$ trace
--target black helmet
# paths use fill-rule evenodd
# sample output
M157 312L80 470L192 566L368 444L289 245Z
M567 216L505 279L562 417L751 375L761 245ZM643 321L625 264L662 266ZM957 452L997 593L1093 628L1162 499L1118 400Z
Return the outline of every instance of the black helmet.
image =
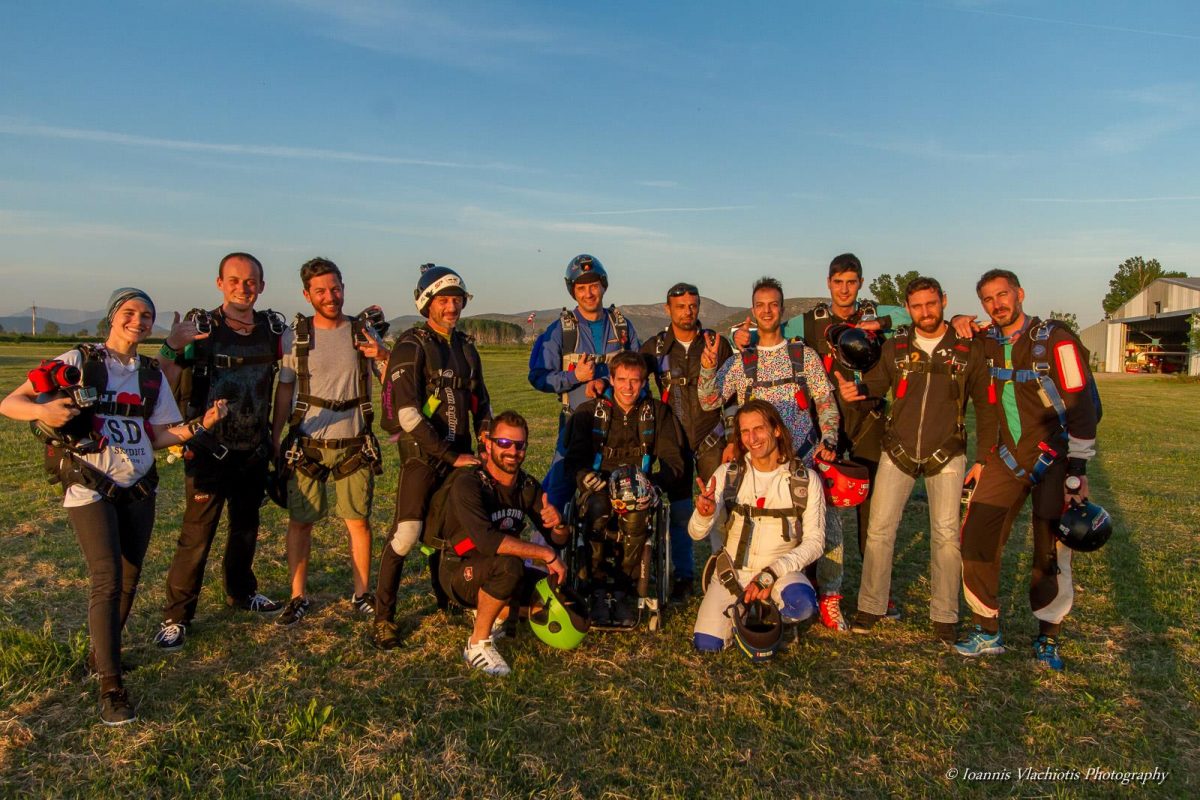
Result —
M283 455L279 458L271 461L268 464L266 479L266 497L283 509L288 509L288 481L282 468Z
M428 316L427 312L430 303L435 296L442 294L460 294L464 299L464 306L472 298L460 276L451 268L424 263L421 267L421 274L414 292L414 302L419 313L423 316Z
M569 294L574 298L574 287L577 282L589 282L594 278L598 278L604 289L608 289L608 280L606 272L600 260L588 254L580 254L571 260L566 270L565 281Z
M838 363L847 370L865 372L871 369L879 360L882 350L882 338L877 331L868 331L842 322L829 327L826 332L826 339Z
M754 662L759 663L766 661L773 657L779 646L782 639L783 625L779 610L772 602L758 601L748 604L740 597L730 608L729 613L733 623L733 639L739 649Z
M1113 531L1112 521L1108 512L1097 504L1088 501L1083 504L1072 502L1060 517L1058 528L1054 532L1057 539L1073 550L1083 552L1091 552L1097 550L1107 542Z

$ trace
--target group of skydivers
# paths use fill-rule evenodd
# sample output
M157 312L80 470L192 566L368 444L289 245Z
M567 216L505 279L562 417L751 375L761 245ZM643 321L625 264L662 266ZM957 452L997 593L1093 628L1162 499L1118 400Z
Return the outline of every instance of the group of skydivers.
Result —
M262 263L240 251L222 258L216 282L223 304L176 316L156 360L136 352L155 324L155 305L141 289L120 288L110 297L106 343L81 345L38 367L0 405L4 415L32 423L89 566L89 667L99 676L102 722L119 726L137 717L122 680L120 643L153 527L157 478L153 449L183 446L186 504L155 644L166 651L182 648L196 611L205 566L223 508L228 507L229 530L223 567L227 604L295 626L310 610L305 583L314 523L328 514L327 483L349 536L354 609L373 618L370 640L384 651L403 644L395 608L405 560L417 545L426 551L438 606L468 608L474 615L463 659L491 676L511 671L495 644L524 614L538 637L554 647L575 648L589 628L661 627L661 598L684 604L696 588L693 539L711 542L692 643L703 654L735 645L754 660L769 659L789 632L816 618L829 630L865 633L899 613L890 588L896 531L917 477L924 476L930 516L931 618L934 634L966 657L1005 652L999 625L999 561L1017 513L1032 493L1034 552L1029 601L1041 628L1032 645L1038 662L1059 671L1058 631L1072 604L1071 551L1099 548L1112 530L1106 513L1088 500L1087 463L1094 454L1100 407L1085 348L1067 327L1023 313L1024 291L1009 270L990 270L976 284L988 327L965 315L945 320L946 297L936 279L921 277L907 284L904 309L859 299L863 267L853 254L838 255L828 267L829 301L787 320L782 285L770 277L753 284L750 317L727 338L701 325L699 288L679 282L666 293L667 327L643 343L619 308L603 305L609 277L598 259L582 254L568 264L565 286L575 302L536 339L529 360L529 383L562 399L559 434L549 473L540 482L523 471L530 427L517 411L493 413L478 350L457 324L471 295L455 270L424 265L413 296L424 321L386 344L387 323L379 306L346 316L342 273L329 259L311 259L299 271L311 312L288 325L279 314L254 308L265 285ZM288 510L287 551L291 599L282 605L261 594L252 568L262 503L267 496ZM383 466L370 393L381 383L381 426L400 451L395 513L372 593L369 586L373 485ZM855 506L863 568L856 613L848 625L841 610L843 550L839 509ZM966 402L975 409L976 461L966 466ZM959 635L959 584L972 616Z

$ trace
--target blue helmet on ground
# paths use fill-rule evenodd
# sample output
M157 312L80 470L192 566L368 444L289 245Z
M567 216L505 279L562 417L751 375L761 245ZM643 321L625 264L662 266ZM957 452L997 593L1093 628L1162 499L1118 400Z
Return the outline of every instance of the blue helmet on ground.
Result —
M569 294L574 298L574 290L576 283L586 283L598 280L604 288L608 289L608 281L607 274L600 260L588 254L580 254L571 260L566 270L565 281Z

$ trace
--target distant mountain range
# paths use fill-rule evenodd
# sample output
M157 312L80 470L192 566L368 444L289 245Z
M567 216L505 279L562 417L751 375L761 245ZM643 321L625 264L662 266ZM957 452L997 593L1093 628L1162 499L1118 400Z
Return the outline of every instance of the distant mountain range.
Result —
M620 305L620 310L629 319L640 338L644 340L666 327L670 323L662 303ZM488 319L514 323L538 334L558 318L562 308L528 310L510 314L500 313L483 313L476 315L467 315L468 318ZM727 306L716 301L701 297L700 318L704 325L715 330L726 331L746 318L749 309L745 307ZM801 314L815 306L823 298L793 298L785 300L785 311L789 317ZM413 315L404 315L390 320L393 332L399 332L421 321L421 317ZM534 322L527 327L526 322L531 312L534 316Z
M105 311L88 311L37 307L38 333L43 332L47 322L54 321L62 333L73 334L85 329L94 336L101 320L105 318ZM620 310L629 319L641 338L645 339L666 327L669 321L662 303L621 305ZM516 324L533 333L539 333L559 317L561 307L507 313L484 313L466 316L470 318L497 320ZM725 331L744 320L748 312L748 307L728 306L707 298L701 298L701 320L707 326L717 330ZM31 308L0 317L0 322L5 332L29 333L31 329ZM802 297L786 299L785 311L788 316L795 316L813 307L821 298ZM403 315L390 320L393 332L402 331L421 321L418 315ZM154 335L166 335L168 328L156 324ZM527 326L526 322L532 312L535 322Z
M43 333L47 322L53 322L57 324L61 333L72 335L84 330L95 336L99 323L106 318L106 310L86 311L74 309L61 309L38 306L37 311L37 332ZM29 334L32 329L32 308L27 308L22 311L0 317L0 323L3 327L4 332ZM156 325L152 333L157 336L166 334L170 328Z

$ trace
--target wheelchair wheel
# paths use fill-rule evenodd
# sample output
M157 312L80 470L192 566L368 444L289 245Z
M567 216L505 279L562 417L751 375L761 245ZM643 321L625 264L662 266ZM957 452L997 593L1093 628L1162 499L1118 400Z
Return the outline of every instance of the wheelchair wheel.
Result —
M669 594L670 568L669 507L665 502L660 504L655 513L652 523L653 588L651 597L647 598L646 609L648 613L646 621L648 630L657 633L662 633L665 627L665 611Z
M578 592L582 591L587 578L586 571L589 563L585 556L586 541L583 536L582 523L579 513L577 499L572 497L565 506L563 515L565 523L569 531L569 538L562 550L562 556L567 573L567 585L571 590Z

